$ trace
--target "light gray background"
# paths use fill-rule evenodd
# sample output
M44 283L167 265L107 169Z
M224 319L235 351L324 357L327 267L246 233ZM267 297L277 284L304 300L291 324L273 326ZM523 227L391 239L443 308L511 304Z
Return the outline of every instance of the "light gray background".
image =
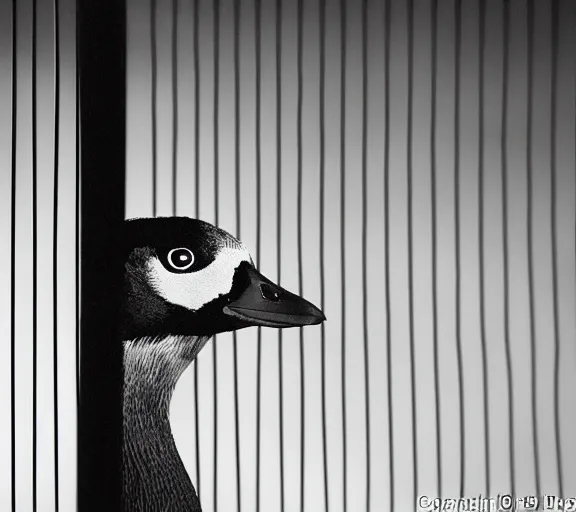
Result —
M477 173L478 172L478 2L463 0L460 145L461 203L462 346L466 421L466 495L485 493L481 371L480 356ZM509 123L508 124L510 307L517 494L534 493L530 387L527 253L526 253L526 4L523 0L511 0ZM407 30L405 1L393 1L391 34L390 223L396 511L412 510L412 455L408 330L406 156L407 124ZM419 493L434 496L436 489L430 206L430 1L415 0L414 137L414 307L417 381ZM439 0L438 94L437 93L438 303L439 303L442 463L445 496L457 496L459 482L459 419L455 339L455 288L454 203L454 2ZM492 494L509 492L506 372L503 322L500 120L502 106L501 0L487 0L485 99L485 207L486 328L489 359L490 441ZM389 494L387 431L383 221L384 68L383 67L383 1L369 2L368 309L370 354L372 510L385 510ZM366 485L361 279L361 2L348 1L346 212L348 511L363 511ZM558 291L561 346L560 395L565 495L576 496L576 441L572 434L576 411L574 1L561 1L557 126ZM549 1L536 1L533 166L536 329L538 351L538 418L542 493L557 493L553 410L553 311L550 243L550 18ZM71 0L62 0L62 104L59 239L60 488L61 511L73 510L75 506L75 360L74 360L74 7ZM340 365L340 41L338 1L328 0L326 29L326 374L330 510L342 511L342 411ZM53 33L51 4L39 1L38 116L39 167L39 510L53 510L52 289ZM18 511L31 511L31 1L20 2L16 307L17 473ZM200 151L200 218L214 221L213 99L214 99L211 2L200 2L200 147L195 148L192 2L179 1L179 147L178 147L178 215L194 216L194 152ZM0 255L0 510L10 509L10 230L11 7L4 2L0 6L0 229L5 243ZM128 1L127 217L152 215L149 4L137 0ZM212 341L200 355L201 499L205 510L212 510L212 436L217 432L219 511L236 510L232 335L218 336L218 426L213 425ZM303 87L304 296L318 305L319 301L319 75L318 0L305 1ZM282 286L298 291L296 185L296 2L283 2L282 122ZM276 76L274 2L262 2L262 250L259 267L271 279L276 279ZM254 1L242 1L240 48L241 238L255 256L255 118ZM220 226L235 232L234 184L233 2L221 1L220 94ZM275 330L263 329L261 510L279 511L278 336ZM171 2L158 1L158 215L170 215L172 211ZM306 510L323 510L319 327L305 328L306 430ZM246 329L238 334L242 509L253 510L255 501L256 329ZM298 509L300 459L300 384L298 329L284 332L286 511ZM192 367L177 385L171 414L177 445L194 482L197 482Z

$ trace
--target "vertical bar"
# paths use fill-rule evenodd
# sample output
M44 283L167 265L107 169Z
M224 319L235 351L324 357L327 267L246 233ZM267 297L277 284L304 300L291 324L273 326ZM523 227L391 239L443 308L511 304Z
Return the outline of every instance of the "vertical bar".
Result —
M282 92L282 16L282 0L276 0L276 104L277 121L276 140L277 188L276 192L277 208L276 243L277 241L277 262L278 284L281 285L281 251L282 239L281 235L282 215L282 196L281 192L282 184ZM279 436L280 466L280 512L284 512L285 504L284 473L284 421L283 417L284 413L283 392L283 362L282 358L283 348L283 331L279 328L278 333L279 397Z
M460 452L460 458L459 462L460 474L459 496L464 496L465 476L465 422L462 355L461 338L461 280L460 249L461 245L460 238L460 163L460 71L461 49L461 31L462 15L461 0L455 0L455 23L456 27L454 72L455 88L454 131L454 208L455 230L455 296L456 318L455 326L456 342L456 349L458 376L459 418Z
M200 70L199 47L199 0L194 0L193 5L194 20L193 25L193 43L194 47L193 51L194 63L194 144L195 152L194 159L195 181L195 217L199 219L200 211L200 121Z
M119 304L122 291L122 275L123 263L116 244L124 218L125 172L125 101L126 17L125 2L121 0L79 0L79 26L82 175L81 185L82 231L82 288L81 313L82 317L81 384L81 404L79 414L78 450L78 489L79 511L121 510L122 479L121 460L122 426L122 347L118 334ZM104 370L107 377L101 378Z
M551 96L550 100L551 116L550 142L551 162L550 184L551 188L551 218L550 222L551 236L552 264L553 308L554 336L554 417L556 444L557 468L559 487L559 495L564 497L560 420L560 406L559 402L560 384L560 366L561 350L559 326L559 317L557 245L556 178L557 169L556 162L556 123L558 68L559 38L559 0L552 0L551 7L552 12L551 21L552 44L551 49Z
M75 263L76 267L75 272L75 310L76 314L75 331L75 338L76 382L76 391L77 411L80 411L81 392L80 394L81 384L80 368L81 348L81 265L80 260L81 200L81 163L80 159L81 147L80 106L80 57L79 50L80 44L79 3L75 1L75 85L75 194Z
M431 104L430 131L431 200L432 264L432 311L433 333L433 352L435 411L436 448L437 496L442 498L442 442L441 419L441 409L438 330L438 279L437 275L438 247L437 238L438 234L437 219L437 165L436 142L437 95L438 57L437 53L438 43L438 0L433 0L431 4Z
M156 218L157 212L157 164L158 160L157 155L157 65L157 41L156 32L157 0L150 0L150 46L151 68L151 114L152 132L151 136L152 164L152 216Z
M385 0L384 17L384 144L384 192L384 244L385 266L384 270L385 276L385 298L386 332L385 336L386 352L387 396L389 462L388 466L389 482L389 511L395 510L394 448L394 426L393 409L392 348L391 328L392 324L391 313L390 272L390 210L389 206L390 200L389 173L390 169L390 72L391 22L391 0Z
M320 202L319 206L320 222L319 252L320 260L320 283L321 309L325 311L325 270L324 266L325 258L324 248L325 242L325 125L325 88L326 66L325 52L326 40L326 0L319 0L319 26L320 50L319 108L319 126L320 136L319 141L320 163ZM321 325L321 388L322 442L325 512L329 511L327 445L326 404L326 337L324 321Z
M488 358L486 332L486 318L485 307L486 303L485 292L485 254L484 231L484 153L485 149L484 138L485 94L484 79L486 24L486 6L484 0L479 0L479 66L478 70L479 76L479 89L478 118L479 122L478 147L479 156L478 161L478 226L479 266L479 306L482 374L484 435L484 449L486 492L486 496L491 496L490 457L490 417L488 383Z
M32 302L33 306L32 335L33 346L32 351L33 380L32 387L33 426L32 435L32 504L33 512L37 511L37 461L38 457L37 450L38 431L37 398L38 391L37 368L38 320L38 245L37 226L38 222L37 195L37 158L38 146L37 137L38 133L37 120L37 0L32 0L32 7L32 96L31 100L32 104L32 261Z
M527 235L528 279L529 303L530 347L531 397L532 435L534 456L536 496L540 496L541 483L540 468L540 459L538 435L538 414L537 385L538 381L536 344L534 274L533 233L533 158L532 149L533 127L533 106L534 60L534 0L527 0L527 46L528 50L527 75L527 107L526 143L527 181L526 229Z
M303 284L302 223L302 118L303 96L303 25L304 7L303 0L298 0L297 7L297 109L296 113L297 119L297 132L296 136L297 142L297 249L298 271L298 294L303 295ZM300 505L299 509L304 511L305 501L305 448L306 444L305 429L305 369L304 336L303 328L299 327L300 395L300 492L299 499Z
M258 266L261 266L261 179L261 56L261 29L262 25L261 4L261 0L255 0L254 4L255 10L255 29L256 33L255 42L255 118L256 172L256 259ZM260 325L257 329L257 393L256 418L256 512L260 512L260 490L261 456L261 407L262 361L262 334Z
M81 274L80 261L81 195L81 165L80 161L81 143L80 120L80 14L79 2L76 1L74 36L75 48L75 63L76 65L74 87L75 103L74 129L76 138L75 143L75 160L74 164L75 168L74 213L74 232L76 236L74 247L75 254L74 259L76 266L76 271L74 277L75 283L75 296L74 305L76 313L75 337L76 359L76 410L80 412L80 380L81 336L81 322L80 318L81 308Z
M368 234L367 230L368 214L367 195L368 165L367 161L368 129L368 0L363 0L362 5L362 164L362 287L363 342L364 362L364 386L365 402L366 440L366 512L371 511L371 459L370 398L369 362L368 308L367 248L367 242Z
M534 0L528 0L527 9L527 22L528 68L528 87L526 108L527 112L526 127L526 189L527 198L526 205L526 238L527 244L526 251L528 255L528 294L530 310L530 373L532 374L531 385L532 429L532 441L534 453L534 473L536 488L536 495L540 497L540 452L538 438L538 367L536 363L536 312L534 288L534 263L533 226L534 219L533 204L533 194L532 176L533 170L532 147L534 97Z
M76 262L75 283L75 292L76 330L75 334L76 356L76 410L80 412L80 403L81 399L80 386L80 362L82 350L81 339L81 327L82 323L80 318L81 312L81 265L80 261L81 243L80 239L82 195L81 188L82 178L80 157L82 144L81 137L80 114L81 107L80 104L80 6L78 1L76 1L74 41L76 46L75 49L75 61L76 66L74 87L75 99L75 159L74 222L74 230L76 237L74 246L75 254L74 261Z
M343 483L342 487L343 497L343 511L347 512L347 418L346 395L346 372L347 368L346 361L346 261L345 254L346 238L345 234L346 202L346 88L346 45L347 41L346 20L346 0L340 0L340 31L341 41L340 84L341 91L340 96L340 201L341 205L340 226L341 285L341 375L342 385L341 394L342 416L342 426L343 436L342 440L343 460Z
M234 77L234 153L235 157L234 161L235 181L235 226L237 238L241 239L241 212L240 169L240 158L241 154L240 149L240 52L240 18L241 0L234 0L233 25L233 55Z
M414 272L413 243L413 185L412 181L413 169L413 104L414 86L413 82L414 66L414 0L408 0L407 9L407 43L408 90L407 135L407 201L408 277L408 299L409 333L411 407L412 421L412 459L413 481L413 493L412 502L416 505L418 493L418 466L417 433L416 381L416 377L414 337L414 291L413 276Z
M53 366L54 422L54 441L55 511L59 512L59 446L58 439L59 435L58 380L58 216L59 194L59 158L60 94L60 36L59 13L59 0L54 0L54 87L54 173L53 206L53 295Z
M220 0L214 0L213 4L214 70L214 103L213 107L214 127L213 135L214 141L214 190L215 200L214 204L215 224L217 227L219 223L219 91L219 43L220 33L219 29L220 21ZM213 490L214 512L218 511L218 482L217 478L218 472L218 411L217 398L218 394L217 365L217 345L216 336L214 336L212 347L213 349L213 377L214 399L213 409L214 427L213 458Z
M172 127L173 131L172 144L172 196L173 216L177 216L177 188L178 150L178 110L179 106L178 87L178 9L179 7L178 0L172 0L172 41L171 45L172 53L172 119L173 123Z
M199 0L194 0L193 6L194 16L193 30L194 36L194 48L193 52L194 56L194 146L195 150L194 161L195 183L195 216L198 220L200 216L200 76L199 47ZM194 396L195 418L195 437L196 459L196 487L199 501L201 497L200 490L201 486L200 463L199 400L199 395L198 391L199 383L199 361L197 356L194 361Z
M15 404L16 400L15 391L15 348L16 340L15 299L16 279L15 275L16 253L15 249L16 237L16 195L17 143L17 117L18 83L17 77L18 69L18 53L17 40L18 34L17 25L18 19L17 0L12 0L12 81L11 92L12 96L11 129L12 134L11 147L11 296L10 322L11 352L11 435L11 494L12 512L16 512L16 437Z
M503 71L502 94L501 139L501 160L502 212L503 228L502 232L503 254L503 277L504 299L504 334L508 398L509 440L510 486L511 496L515 496L515 468L514 445L514 412L512 366L510 340L509 285L508 225L508 192L507 137L508 103L509 45L510 16L509 9L509 2L503 2Z
M214 59L214 92L213 115L214 123L213 127L214 153L214 185L215 203L214 207L215 223L217 226L219 223L219 107L220 85L219 77L220 77L219 69L220 65L220 0L214 0L213 4L213 37Z
M235 158L235 191L236 221L236 236L241 239L241 205L240 182L240 58L239 54L240 38L240 8L241 0L235 0L234 5L234 118ZM237 496L237 511L241 512L241 485L240 462L239 405L238 386L238 362L237 339L237 332L233 330L233 365L234 373L233 377L234 387L234 409L235 431L235 452L236 474Z

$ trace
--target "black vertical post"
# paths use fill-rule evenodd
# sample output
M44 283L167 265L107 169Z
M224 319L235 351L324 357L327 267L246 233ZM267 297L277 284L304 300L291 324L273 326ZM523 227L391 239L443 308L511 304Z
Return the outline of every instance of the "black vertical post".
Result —
M78 444L78 511L121 511L122 474L121 469L122 417L122 347L117 333L118 309L122 283L122 263L115 241L124 218L125 168L125 94L126 14L124 0L78 0L78 36L80 95L81 164L81 324L80 397Z

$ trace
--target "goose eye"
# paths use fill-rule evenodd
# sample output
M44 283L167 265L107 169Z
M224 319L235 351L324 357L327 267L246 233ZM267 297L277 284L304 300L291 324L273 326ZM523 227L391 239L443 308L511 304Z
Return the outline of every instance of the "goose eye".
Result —
M171 250L168 254L167 258L169 263L173 268L177 270L182 271L186 270L192 266L194 262L194 255L189 249L185 248L177 248Z

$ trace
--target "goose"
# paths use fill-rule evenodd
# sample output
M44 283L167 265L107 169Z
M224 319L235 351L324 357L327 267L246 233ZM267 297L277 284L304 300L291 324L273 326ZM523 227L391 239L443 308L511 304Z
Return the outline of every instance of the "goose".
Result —
M249 253L243 244L229 233L201 220L184 217L131 218L124 223L120 244L125 264L120 332L123 345L123 504L125 512L182 512L201 511L201 505L191 480L178 453L171 431L169 419L170 401L178 379L213 335L252 326L283 328L318 324L326 320L322 311L301 297L282 288L265 277L257 270Z

